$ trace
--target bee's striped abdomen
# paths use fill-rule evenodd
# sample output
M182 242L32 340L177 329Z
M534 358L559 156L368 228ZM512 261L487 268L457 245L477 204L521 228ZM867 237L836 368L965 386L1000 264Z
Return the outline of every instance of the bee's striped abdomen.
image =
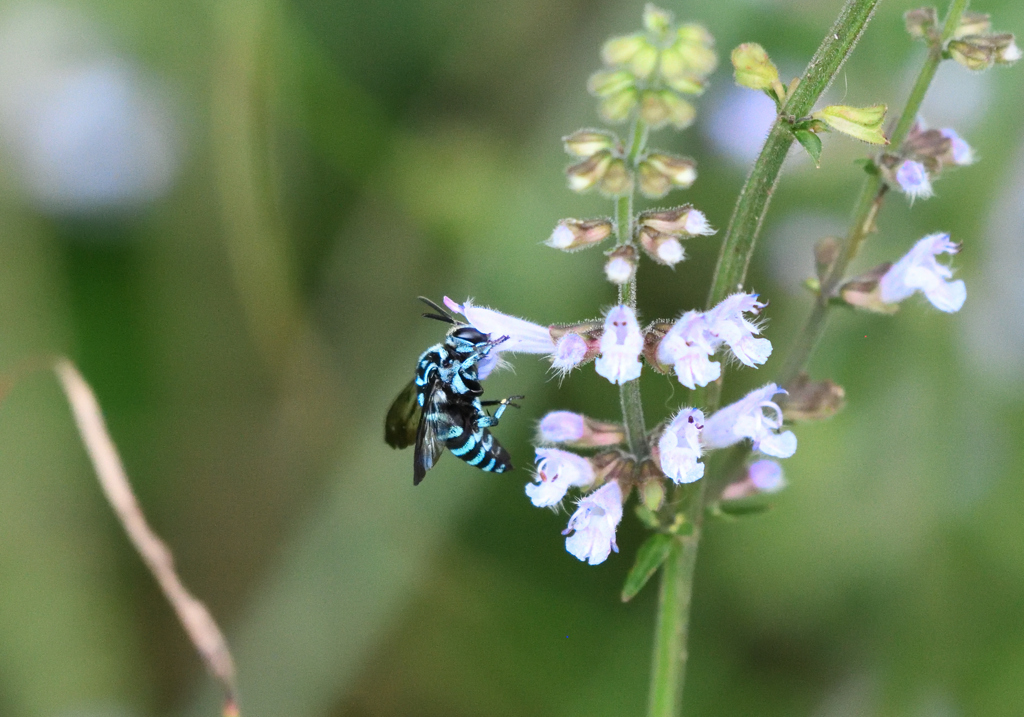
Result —
M466 430L460 435L448 440L445 444L451 453L470 465L477 467L484 471L501 473L512 469L510 456L495 438L487 428L476 428L472 430Z

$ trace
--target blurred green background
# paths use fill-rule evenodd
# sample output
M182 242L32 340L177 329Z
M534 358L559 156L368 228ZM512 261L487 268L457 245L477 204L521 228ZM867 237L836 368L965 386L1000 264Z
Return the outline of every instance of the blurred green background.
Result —
M81 0L73 4L7 0L0 8L0 352L5 367L39 354L67 352L92 382L151 522L173 548L184 580L213 609L236 651L245 717L580 716L641 714L645 705L655 590L624 606L617 596L643 532L629 512L618 534L621 553L597 568L581 564L563 550L564 515L533 508L524 495L534 423L550 408L570 408L613 419L618 394L588 366L559 385L533 356L488 381L488 393L529 397L497 430L521 470L489 476L448 457L414 490L410 451L394 452L381 441L383 414L441 328L420 318L415 296L467 298L543 323L586 320L614 300L597 251L567 256L540 245L560 218L608 214L608 201L566 191L559 137L598 120L583 87L605 37L639 28L642 3L293 0ZM947 229L965 248L955 262L970 295L963 312L949 317L914 299L893 318L848 313L835 318L811 368L847 388L848 408L833 421L799 428L800 451L784 464L790 485L767 516L710 526L699 557L686 705L693 715L935 716L1024 714L1024 318L1024 79L1020 68L977 75L944 65L923 110L929 124L957 127L982 161L943 177L929 202L891 196L859 268L896 258L926 233ZM110 717L218 714L217 693L100 494L54 379L35 373L9 393L0 412L0 716ZM811 272L810 246L818 237L843 230L860 178L853 163L865 146L829 136L821 170L794 154L771 209L748 283L766 299L775 355L764 369L730 374L727 399L770 379L810 304L797 285ZM669 199L693 202L722 228L764 130L764 98L737 90L720 67L693 129L655 134L652 143L696 157L702 173L696 187ZM667 7L713 31L723 60L739 41L760 41L787 75L799 73L838 11L839 1L701 0ZM924 52L901 28L905 2L883 4L827 99L901 106ZM639 300L645 318L670 317L702 303L719 242L696 238L677 271L643 265ZM652 423L686 400L686 390L648 372L642 384ZM1024 6L1014 0L990 0L973 8L994 13L996 29L1024 30Z

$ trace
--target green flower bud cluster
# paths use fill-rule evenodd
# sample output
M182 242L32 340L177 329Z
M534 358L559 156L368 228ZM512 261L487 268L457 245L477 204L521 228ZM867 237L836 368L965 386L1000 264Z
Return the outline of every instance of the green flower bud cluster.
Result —
M951 38L943 49L944 56L952 59L972 71L980 71L988 69L995 65L1012 65L1023 56L1012 33L993 33L989 14L964 11ZM942 41L942 31L935 8L927 7L908 11L905 15L906 29L911 36L924 41L937 48Z
M588 83L588 90L598 98L601 117L611 123L625 122L635 110L649 127L657 128L670 124L679 130L688 127L695 119L695 108L682 95L697 95L703 92L706 78L717 67L717 58L713 49L714 39L705 28L697 24L673 25L671 14L648 3L643 16L644 32L610 38L605 44L600 55L607 68L592 75Z

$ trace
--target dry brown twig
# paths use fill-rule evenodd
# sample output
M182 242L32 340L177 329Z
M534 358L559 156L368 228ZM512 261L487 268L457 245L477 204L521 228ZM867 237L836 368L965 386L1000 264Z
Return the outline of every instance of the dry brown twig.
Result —
M208 671L219 683L225 694L224 717L238 717L234 663L223 635L206 606L186 589L176 572L172 553L163 541L151 529L133 492L121 459L107 429L99 404L91 388L74 364L66 358L59 358L52 365L67 398L82 440L105 495L135 548L153 575L203 660Z

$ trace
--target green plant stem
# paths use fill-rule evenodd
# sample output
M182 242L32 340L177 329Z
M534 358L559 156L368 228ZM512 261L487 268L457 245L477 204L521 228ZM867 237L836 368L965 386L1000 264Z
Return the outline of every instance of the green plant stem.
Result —
M639 382L639 378L620 385L620 400L627 442L631 452L639 462L648 456L649 450ZM617 245L622 246L633 242L634 226L633 203L634 191L632 188L628 193L618 198L615 205L617 234ZM625 161L631 171L635 171L637 161L645 147L648 131L646 125L641 118L637 117L632 128L629 151ZM635 313L637 308L637 275L635 271L627 285L619 287L618 294L619 303L628 305Z
M783 162L794 139L788 125L789 118L806 116L836 75L865 29L879 0L847 0L837 19L812 58L796 89L788 99L739 195L725 235L709 294L708 307L713 307L729 294L741 288L755 243L781 172ZM647 717L675 717L681 713L683 685L688 654L686 646L695 566L701 533L707 482L708 478L675 492L683 497L686 517L693 528L690 535L681 538L663 565ZM717 406L720 386L715 386L712 390L693 396L710 399L712 403L701 402L710 412Z
M787 100L771 130L763 148L740 193L724 237L708 300L708 308L712 307L731 293L741 289L757 238L781 172L783 162L795 138L789 128L789 119L807 116L820 96L831 83L865 29L879 0L847 0L839 16L812 58L792 95Z
M875 228L876 218L888 188L881 176L877 172L866 177L854 212L851 227L836 259L823 278L812 310L792 347L777 382L784 386L797 377L804 369L827 326L830 309L829 301L843 281L848 269L867 237ZM941 41L930 46L928 54L890 138L890 146L898 149L913 127L922 103L942 59L944 43L954 34L960 17L968 5L968 0L952 0L944 23Z

